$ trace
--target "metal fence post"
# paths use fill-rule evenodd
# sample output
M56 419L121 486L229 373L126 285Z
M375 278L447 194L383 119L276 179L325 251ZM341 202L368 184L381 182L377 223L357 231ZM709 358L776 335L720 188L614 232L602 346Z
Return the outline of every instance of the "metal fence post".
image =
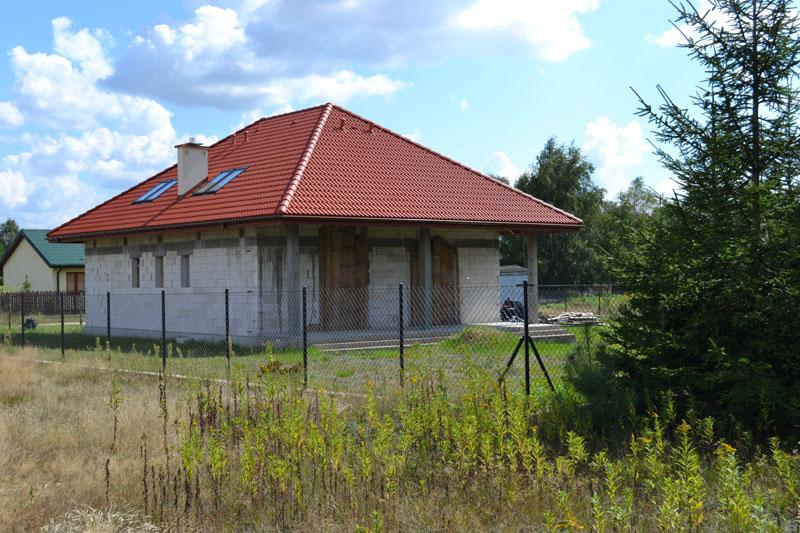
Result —
M21 326L21 344L23 347L26 345L25 334L25 291L20 292L20 304Z
M12 297L11 293L7 293L8 313L8 327L9 331L11 330L12 326L12 316L13 312L12 305Z
M111 295L110 291L107 291L107 303L106 301L107 307L107 341L110 348L111 338Z
M530 370L529 327L528 302L528 282L523 280L524 318L524 329L525 361L524 369L525 371L525 391L526 395L530 395Z
M59 295L60 313L60 320L61 334L60 343L62 359L65 357L65 326L64 303L64 293L60 291Z
M302 292L302 336L303 358L304 380L304 388L308 388L308 360L307 337L307 291L306 287L303 287Z
M165 290L162 289L161 294L161 346L162 366L162 370L166 370L166 318L165 313L166 309L165 302Z
M399 351L400 373L400 383L401 387L404 387L404 299L403 290L404 286L400 282L399 287L398 301L399 303L399 325L398 323L399 331Z
M228 375L230 372L231 341L230 334L229 309L229 290L227 287L225 290L225 334L226 352L226 356Z

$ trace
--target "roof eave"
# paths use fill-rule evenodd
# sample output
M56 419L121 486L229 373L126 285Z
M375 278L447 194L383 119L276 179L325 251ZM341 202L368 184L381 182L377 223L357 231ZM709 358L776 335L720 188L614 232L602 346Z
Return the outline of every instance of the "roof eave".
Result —
M269 215L258 217L250 217L238 219L228 219L216 221L206 221L191 223L187 223L153 226L146 226L134 228L124 228L116 230L95 232L87 232L53 236L48 234L48 240L52 242L83 242L87 240L102 237L122 237L130 235L136 235L160 233L168 231L215 229L215 228L252 223L265 223L278 221L281 217L276 215Z
M285 215L271 215L267 216L192 223L120 229L111 231L80 233L47 237L52 242L82 242L86 240L101 237L120 237L128 235L136 235L158 233L169 231L211 229L236 225L274 223L345 224L403 225L408 226L469 227L494 228L501 231L520 232L538 231L544 233L577 232L584 228L583 223L560 224L536 222L526 223L503 221L475 221L389 217L364 217Z
M54 264L50 265L52 269L53 268L60 268L58 269L67 268L85 268L85 263L75 264L69 263L71 264Z
M285 215L282 219L297 222L337 224L351 224L355 222L379 225L418 225L448 227L490 227L495 229L513 231L572 232L580 231L584 226L582 222L568 224L546 223L539 222L525 223L506 221L480 221L445 219L435 219L392 217L353 217L331 216Z

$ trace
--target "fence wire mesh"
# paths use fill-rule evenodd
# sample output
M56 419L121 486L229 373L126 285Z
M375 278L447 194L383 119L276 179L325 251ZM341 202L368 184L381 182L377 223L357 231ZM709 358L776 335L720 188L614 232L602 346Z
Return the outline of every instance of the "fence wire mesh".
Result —
M248 379L272 388L293 386L332 391L362 393L368 388L389 393L410 380L433 379L455 393L476 375L504 378L509 387L523 387L525 382L525 343L519 343L525 329L525 300L522 286L398 287L327 289L310 288L270 292L217 290L201 291L122 291L94 294L63 295L64 316L61 320L62 294L25 292L0 294L6 345L36 347L41 358L63 358L100 366L154 372L164 365L170 374L197 378ZM600 328L611 318L625 296L612 286L543 286L529 289L530 377L533 387L546 387L545 375L534 352L539 353L543 367L555 383L563 376L567 359L584 343L596 342ZM519 351L513 363L506 368L516 347Z

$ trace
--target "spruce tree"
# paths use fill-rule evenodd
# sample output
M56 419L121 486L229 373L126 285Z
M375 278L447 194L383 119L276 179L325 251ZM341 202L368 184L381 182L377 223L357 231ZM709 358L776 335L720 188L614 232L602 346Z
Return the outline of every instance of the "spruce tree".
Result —
M639 408L646 409L663 391L672 391L685 407L718 418L729 430L800 436L800 205L798 195L800 156L797 83L800 52L800 25L790 0L712 0L710 12L699 12L690 3L674 4L678 12L675 26L683 31L687 53L705 71L705 79L687 109L680 106L659 86L662 102L654 108L641 97L639 113L653 125L657 155L679 186L646 228L631 237L634 245L612 261L616 276L627 289L630 299L611 328L602 358L614 385L635 393Z

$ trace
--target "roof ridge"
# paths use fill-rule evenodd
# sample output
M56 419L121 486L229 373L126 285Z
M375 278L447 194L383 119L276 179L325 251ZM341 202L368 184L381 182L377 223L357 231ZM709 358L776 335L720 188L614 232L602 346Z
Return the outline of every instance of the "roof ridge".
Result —
M333 107L333 104L327 103L324 108L312 133L295 170L287 185L286 191L277 208L277 212L282 215L287 213L289 206L298 186L304 171L308 164L316 146L316 145Z
M332 104L333 107L350 115L373 125L377 128L406 142L444 159L497 185L510 190L516 193L554 210L578 222L583 223L582 219L574 215L556 207L551 204L493 178L445 155L433 149L412 140L387 128L338 105Z
M222 143L229 139L234 137L246 130L262 122L291 115L309 111L317 108L321 108L328 104L321 104L319 105L285 112L261 117L231 133L208 146L209 149Z

